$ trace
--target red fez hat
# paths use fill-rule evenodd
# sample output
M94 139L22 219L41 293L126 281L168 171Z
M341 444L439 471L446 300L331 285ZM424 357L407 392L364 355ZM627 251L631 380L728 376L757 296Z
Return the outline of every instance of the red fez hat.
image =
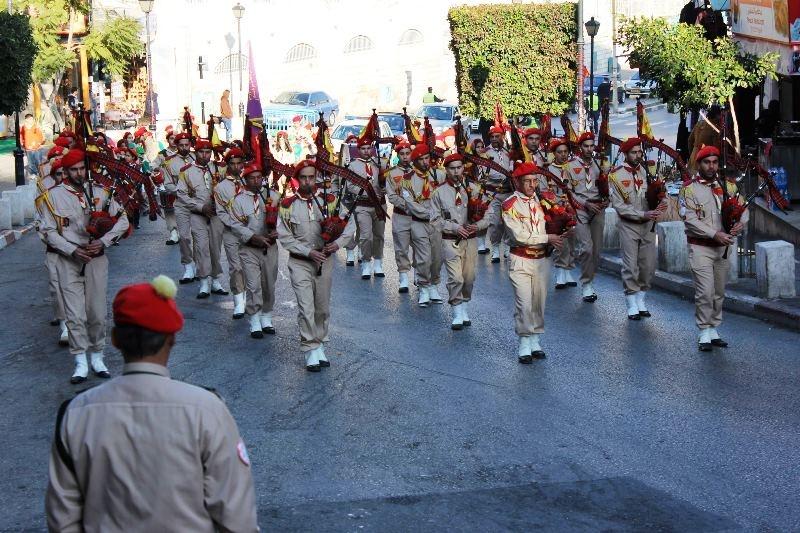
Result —
M525 162L516 166L512 174L512 178L518 178L523 176L530 175L539 174L540 170L538 166L532 162Z
M363 146L368 146L372 144L372 141L366 138L359 138L357 141L357 145L359 148Z
M195 151L204 150L212 150L213 148L209 140L203 139L197 139L194 146Z
M52 158L60 156L64 154L66 150L64 147L56 145L56 146L51 147L47 154L47 159L52 159Z
M277 132L277 138L283 137L287 137L288 139L288 134L286 131L282 130Z
M706 145L701 148L696 154L695 159L696 163L707 157L714 156L720 157L720 152L718 148L710 145Z
M638 137L631 137L626 140L620 145L620 149L623 153L627 153L635 147L641 145L641 139Z
M302 117L299 115L295 115L292 120L292 122L300 122L302 121Z
M443 165L446 167L447 166L452 162L459 161L463 161L464 159L462 155L458 153L454 153L449 155L444 159Z
M61 162L63 168L67 169L79 163L84 161L85 157L84 151L77 149L71 149L62 157Z
M569 145L568 141L564 138L553 138L549 143L548 147L548 151L553 152L555 151L555 149L562 145Z
M504 135L504 130L502 127L498 126L491 126L489 130L489 135L498 134Z
M180 132L182 133L178 133L175 137L175 141L176 143L184 139L190 139L191 141L191 137L189 133L185 132Z
M262 172L262 170L261 166L255 163L249 163L244 169L241 176L245 177L250 174L256 172Z
M234 147L229 149L225 155L225 160L228 161L232 158L244 158L244 152L240 149L236 147Z
M54 144L57 146L68 148L71 143L70 138L68 137L60 136L54 140Z
M524 131L523 136L523 137L527 138L528 136L535 135L542 135L541 129L537 128L529 128Z
M425 155L430 155L430 150L426 144L417 144L414 148L411 153L411 160L415 160Z
M595 136L594 136L593 132L589 131L583 133L579 136L577 140L577 144L579 145L585 141L591 140L595 140Z
M172 125L167 125L165 128L165 133L170 134L168 133L172 133L174 128L173 127Z
M395 151L398 152L401 150L406 149L410 149L411 147L410 143L406 141L399 141L395 146Z
M114 321L117 326L131 325L159 333L172 334L182 329L184 321L183 315L178 309L174 298L177 292L177 288L172 280L166 276L159 275L149 283L132 284L122 288L117 294L113 303L113 311Z
M51 177L55 175L55 171L63 167L63 165L61 159L56 159L51 165L50 171L50 175Z
M315 161L311 159L305 159L296 164L292 175L293 179L297 179L301 171L306 168L311 167L316 168Z
M134 134L134 138L138 138L143 136L147 133L147 129L143 127L139 127L135 132Z

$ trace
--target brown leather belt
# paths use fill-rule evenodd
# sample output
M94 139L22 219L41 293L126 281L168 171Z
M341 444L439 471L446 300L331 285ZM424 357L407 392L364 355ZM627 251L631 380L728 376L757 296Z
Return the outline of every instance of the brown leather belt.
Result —
M632 218L621 216L620 215L620 219L630 223L640 225L645 224L649 222L653 222L654 221L648 219L646 220L637 220Z
M356 201L355 205L358 206L374 208L375 204L369 199L361 198L357 200ZM385 205L386 204L385 199L381 199L381 205Z
M309 257L294 253L290 252L289 257L295 259L302 261L314 263L313 259Z
M514 255L528 259L537 259L549 257L551 254L549 248L523 247L510 247L510 253Z
M60 254L60 252L55 248L49 245L47 245L46 248L46 252Z
M394 207L393 212L395 214L406 216L411 216L403 209L398 207Z
M723 247L727 245L725 245L713 240L714 239L693 237L687 236L687 242L690 244L708 247L717 248Z
M452 234L442 233L442 239L447 240L460 240L460 241L472 239L476 237L476 235L473 235L465 239L459 235Z

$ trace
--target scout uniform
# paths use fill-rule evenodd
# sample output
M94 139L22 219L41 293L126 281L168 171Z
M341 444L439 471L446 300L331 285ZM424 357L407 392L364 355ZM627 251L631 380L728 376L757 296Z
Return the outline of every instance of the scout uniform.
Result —
M442 245L441 232L431 224L431 199L442 178L441 172L431 168L425 173L412 165L411 172L405 173L399 184L394 179L392 183L387 182L388 199L394 206L394 213L410 218L410 242L413 253L413 264L415 271L415 284L419 290L419 305L426 308L431 302L442 303L437 287L439 283L442 263ZM413 162L429 153L428 146L419 143L412 152L411 158Z
M407 293L409 288L408 273L412 266L408 251L411 244L412 234L412 218L400 207L394 207L392 214L392 231L394 254L399 277L399 293ZM410 164L406 167L399 165L389 169L386 173L386 185L387 197L390 203L394 204L393 198L401 194L401 182L410 180L415 171ZM399 144L395 150L400 149Z
M108 274L108 259L103 252L85 264L72 257L72 253L80 246L92 242L86 227L94 210L103 210L116 219L112 227L100 240L107 249L125 234L129 226L124 210L111 195L109 190L97 184L92 185L90 196L89 186L79 187L66 180L43 194L41 201L47 208L41 210L42 217L40 229L45 238L49 251L59 254L55 261L59 289L63 299L70 353L75 357L75 369L71 381L79 384L88 376L87 351L90 356L92 369L99 377L110 377L103 360L103 351L105 347L106 297ZM73 149L62 158L62 164L65 169L84 161L83 151Z
M545 355L540 346L540 336L544 331L544 318L545 304L550 273L550 252L545 225L544 213L536 194L529 198L517 191L502 203L502 219L508 232L510 248L509 265L509 275L515 295L515 331L519 338L518 359L523 364L530 363L534 357L542 359ZM514 171L514 178L535 173L535 166L530 163L523 163Z
M235 196L241 192L242 186L238 176L233 176L226 173L225 178L215 185L213 194L216 214L219 221L223 225L222 241L228 263L230 292L233 294L234 306L233 318L237 319L242 317L245 311L245 281L239 251L240 240L231 231L232 222L230 211ZM244 157L243 153L237 149L232 149L225 157Z
M577 283L572 276L571 271L574 267L574 258L573 254L575 235L564 239L561 249L554 252L553 264L556 271L556 289L562 289L568 286L577 286ZM548 164L548 169L565 183L570 184L573 168L576 164L574 156L570 156L566 162L559 164L554 161ZM547 189L557 195L561 204L567 204L569 200L564 191L560 190L547 176L539 175L539 193ZM570 146L566 139L555 138L549 144L550 153L554 153L557 148L562 145Z
M371 200L362 194L356 201L354 212L359 234L358 245L362 260L362 279L370 279L373 273L378 277L385 277L382 267L385 227L385 221L379 218ZM370 180L379 199L385 203L383 190L379 182L379 169L376 160L372 158L366 159L357 158L349 163L348 167L360 176ZM358 194L361 187L349 182L346 186L349 193Z
M467 305L471 298L475 277L477 258L477 247L475 234L465 239L458 236L458 230L463 226L474 223L468 219L468 204L470 199L477 198L479 192L477 186L452 183L449 178L433 192L431 204L432 224L442 234L443 242L442 248L447 274L448 303L453 307L454 318L451 324L451 329L460 330L464 326L471 326L471 320L468 313ZM485 216L475 223L480 231L489 227L489 219ZM445 159L445 165L452 161L462 160L461 156L456 154Z
M132 359L127 356L122 375L101 386L93 388L62 404L56 423L56 433L49 460L49 480L45 502L48 529L52 531L175 531L208 532L221 531L258 532L255 496L249 457L234 420L222 400L213 392L172 379L164 365ZM114 300L114 319L117 326L136 326L151 332L174 335L183 326L183 318L174 303L175 284L166 293L161 275L151 283L124 287Z
M260 194L255 194L245 188L241 188L240 192L234 198L229 209L231 220L231 233L238 239L239 256L244 275L247 292L246 312L250 319L250 335L255 338L262 338L264 333L275 334L275 329L272 322L272 312L274 307L276 282L278 274L278 246L276 241L266 249L254 246L249 241L255 235L266 235L270 230L274 231L275 227L267 228L268 209L278 209L279 196L276 191L266 188ZM250 169L244 169L246 175Z
M610 198L612 207L617 211L619 218L617 226L619 234L622 257L622 267L621 274L627 305L628 319L638 320L643 316L650 316L645 303L645 295L650 286L656 263L656 234L654 230L654 221L644 216L649 209L646 197L647 182L645 169L640 165L634 168L624 164L611 170L609 177ZM619 148L625 153L641 143L629 139Z
M193 261L191 227L191 211L188 206L176 200L174 206L174 214L165 213L165 220L169 230L176 229L179 236L179 243L181 262L184 266L184 273L180 283L188 283L193 281L197 278L196 266ZM164 186L167 192L177 193L181 170L194 162L195 156L191 152L184 157L179 152L166 158L162 168L165 174ZM177 134L176 142L184 137L188 138L188 134Z
M506 176L494 170L489 170L485 187L487 191L494 193L491 209L494 214L488 233L491 246L491 263L500 263L500 243L504 238L504 228L500 216L502 203L510 196L512 189ZM498 149L490 146L481 157L491 159L510 172L513 166L509 152L503 146ZM502 128L493 127L489 129L489 134L503 133Z
M679 194L679 201L681 216L684 221L689 251L689 262L695 287L695 320L700 332L698 344L703 351L711 350L711 345L723 347L727 345L720 337L717 330L722 320L722 310L731 257L736 258L736 250L735 245L726 246L714 240L714 236L719 232L724 232L721 213L723 198L723 192L720 185L716 180L708 181L696 174L692 182L682 188ZM714 147L706 147L698 151L696 158L697 162L712 155L719 156L719 151ZM726 180L727 195L741 202L736 184ZM745 225L749 218L749 213L745 211L740 220Z
M319 267L308 255L313 250L321 250L324 244L321 234L322 213L313 198L304 198L298 194L282 200L278 222L278 233L281 246L289 252L289 258L287 262L291 282L298 304L298 321L300 333L300 349L306 356L306 367L310 370L317 370L327 362L323 343L328 342L328 328L330 316L330 301L333 261L328 259ZM335 241L340 247L350 238L355 230L355 225L351 219L341 236Z

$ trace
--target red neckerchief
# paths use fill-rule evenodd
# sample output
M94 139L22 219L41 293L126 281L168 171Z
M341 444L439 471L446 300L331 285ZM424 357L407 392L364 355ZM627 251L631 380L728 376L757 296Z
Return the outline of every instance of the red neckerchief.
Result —
M73 184L70 182L64 181L63 184L66 190L76 197L79 201L82 208L85 209L88 207L87 198L86 199L85 189L79 190L75 189Z
M627 164L623 164L623 166L627 171L631 173L633 177L634 187L637 192L638 192L644 183L644 180L638 177L638 172L639 166L632 167Z

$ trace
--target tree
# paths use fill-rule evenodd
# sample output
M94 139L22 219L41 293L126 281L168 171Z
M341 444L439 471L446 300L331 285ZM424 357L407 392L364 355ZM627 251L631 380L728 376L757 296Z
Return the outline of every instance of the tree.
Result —
M0 15L0 69L4 74L0 79L0 114L10 115L21 110L28 100L28 89L31 83L33 66L37 48L33 38L29 17L23 14L10 14L4 11Z
M493 117L495 103L500 101L507 116L546 113L560 114L568 108L574 99L576 68L576 6L572 3L553 4L524 4L467 6L451 8L448 15L452 37L451 46L456 62L456 79L461 109L466 114L486 118Z
M703 27L698 25L672 24L663 19L643 18L623 19L619 29L620 43L630 51L630 62L639 66L643 78L657 80L661 97L667 102L687 109L708 107L713 104L728 105L733 122L734 148L739 152L739 134L733 98L736 88L750 88L758 86L768 77L775 79L778 54L770 53L758 56L742 52L737 43L728 37L721 37L711 41L705 37Z

